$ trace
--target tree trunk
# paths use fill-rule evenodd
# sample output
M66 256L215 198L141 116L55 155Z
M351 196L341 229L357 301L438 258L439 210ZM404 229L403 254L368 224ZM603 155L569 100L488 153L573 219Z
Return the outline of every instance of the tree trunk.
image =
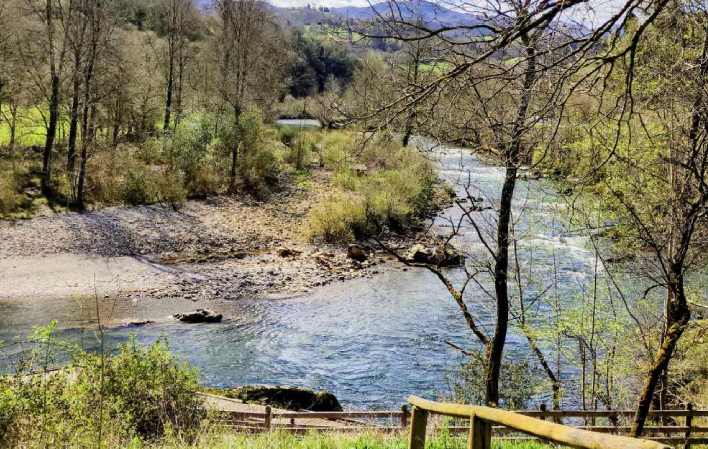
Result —
M681 272L681 268L673 267L673 276L675 280L669 287L670 299L668 303L667 318L667 330L663 341L657 352L653 363L646 377L632 425L631 435L638 438L642 434L657 384L664 372L668 371L669 364L676 346L690 319L690 310L687 304L683 283L683 276Z
M176 114L174 122L175 129L179 124L181 120L183 113L183 90L184 74L185 66L184 47L185 43L180 40L180 44L178 56L178 79L176 103Z
M60 77L56 74L52 74L51 81L51 95L49 105L49 119L43 155L42 175L41 186L42 193L46 196L51 195L51 171L52 153L54 146L58 124L59 114L60 88Z
M9 126L10 135L9 138L9 147L10 155L14 162L14 152L16 144L17 117L18 108L16 104L10 104L10 114L11 114Z
M67 170L70 175L74 173L76 154L76 145L78 128L79 110L80 102L79 98L80 94L80 84L79 77L75 75L73 83L72 102L70 116L70 123L67 152ZM74 69L78 71L78 64Z
M497 228L497 248L495 257L494 278L497 314L497 319L494 335L487 349L486 392L486 403L491 406L497 406L499 402L499 390L498 385L509 318L508 272L509 267L510 227L514 192L516 183L523 130L526 120L533 85L536 79L536 54L535 49L529 42L529 38L525 34L522 38L526 46L527 62L521 97L511 134L512 138L507 147L505 164L506 168L505 179L502 190Z
M168 73L167 86L165 108L164 120L163 125L163 131L167 132L170 128L171 116L172 102L174 78L174 57L172 54L172 50L170 50L169 64Z
M497 232L497 250L494 271L494 278L497 312L497 320L493 337L487 349L486 396L486 403L491 406L498 406L499 400L499 394L498 387L504 348L508 326L509 305L508 288L509 242L509 230L512 202L516 181L517 169L512 162L507 165L505 180L502 191Z
M234 107L236 137L232 143L231 160L230 175L229 192L231 193L235 192L237 167L239 148L239 142L240 138L239 134L240 126L240 116L241 114L240 107Z

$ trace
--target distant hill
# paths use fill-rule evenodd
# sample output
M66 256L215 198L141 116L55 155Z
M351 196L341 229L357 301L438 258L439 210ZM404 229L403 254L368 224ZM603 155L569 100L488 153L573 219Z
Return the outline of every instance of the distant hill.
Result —
M431 1L423 0L407 0L394 3L384 2L364 7L343 7L329 8L332 13L355 20L370 20L380 17L394 17L409 21L421 20L422 24L437 26L459 26L472 25L480 23L480 18L460 11L454 11Z
M384 1L371 6L357 7L352 6L346 7L309 6L295 8L291 7L287 8L270 5L274 13L286 22L293 26L299 26L315 24L320 22L336 20L370 21L380 17L392 17L391 3ZM480 19L476 16L453 10L427 0L407 0L396 2L395 17L410 21L420 20L424 25L433 27L469 25L480 23Z

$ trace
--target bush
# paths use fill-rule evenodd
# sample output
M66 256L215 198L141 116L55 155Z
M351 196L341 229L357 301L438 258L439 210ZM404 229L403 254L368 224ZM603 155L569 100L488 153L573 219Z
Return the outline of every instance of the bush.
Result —
M389 140L378 139L360 147L355 144L354 136L347 133L338 132L329 134L323 139L325 165L337 169L332 182L342 191L351 195L333 195L312 211L310 222L310 239L321 238L329 242L346 241L377 233L387 228L403 232L436 207L435 183L436 177L431 164L416 150L403 147Z
M355 194L349 193L335 193L322 203L313 209L309 218L309 236L310 240L319 239L329 243L348 242L365 234L368 225L365 199Z
M0 179L0 213L7 214L14 212L19 208L22 202L22 195L17 192L17 184L15 180L15 176L12 174L4 174Z
M190 433L197 429L204 412L202 401L196 393L198 389L197 374L195 370L175 360L164 343L160 342L146 348L141 347L132 339L121 347L118 355L110 359L107 368L103 374L105 378L104 395L117 403L122 413L128 417L132 429L140 435L146 437L158 437L164 435L168 430L173 431ZM78 381L91 385L100 385L100 356L87 356Z
M144 349L132 340L120 347L116 356L112 357L86 353L73 349L72 361L65 369L48 374L20 372L16 375L0 377L0 444L4 447L32 447L36 444L58 447L118 447L137 435L145 440L171 435L188 440L195 438L205 412L201 400L197 394L197 375L194 370L176 360L169 352L166 345L160 342ZM37 353L26 366L41 366L46 355ZM43 338L44 351L54 351L50 331Z
M534 371L527 360L515 360L510 357L505 357L502 363L501 374L499 381L500 407L515 410L526 409L541 383L539 373ZM484 351L473 351L469 359L450 375L450 382L452 389L452 399L456 402L471 404L484 405L485 391L485 356Z
M285 160L297 170L302 170L308 167L312 162L312 157L317 144L317 134L310 132L302 131L295 135L291 141L289 151Z
M329 132L324 135L320 143L323 153L322 155L325 168L332 170L338 170L344 168L345 165L351 161L355 152L355 136L351 133L338 131L336 132Z
M239 122L238 133L238 138L240 153L237 172L239 177L239 181L243 188L258 197L266 197L278 183L281 164L281 160L276 150L282 145L278 140L276 133L264 126L261 113L255 109L242 115Z

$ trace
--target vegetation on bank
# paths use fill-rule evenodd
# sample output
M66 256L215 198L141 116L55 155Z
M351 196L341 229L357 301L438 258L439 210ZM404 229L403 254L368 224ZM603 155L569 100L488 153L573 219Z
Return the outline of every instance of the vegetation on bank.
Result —
M196 394L198 387L196 371L173 357L163 342L142 348L134 339L120 346L115 354L87 353L70 343L56 340L54 325L35 331L30 339L36 347L29 356L18 362L16 374L0 376L0 446L10 448L35 448L54 447L83 448L121 447L133 440L148 441L169 437L192 442L198 434L206 414L202 401ZM64 369L57 370L53 367L57 357L66 357L70 359Z
M322 149L322 164L333 173L333 192L310 213L309 230L311 239L329 242L345 242L379 233L384 229L400 232L409 228L443 201L444 192L437 184L437 178L432 163L418 150L405 147L390 137L374 137L369 140L364 136L355 137L350 133L340 133L328 134L320 144Z
M141 346L133 338L113 349L101 343L99 352L85 352L76 344L58 337L55 325L36 329L29 337L33 350L15 364L16 373L0 376L0 448L95 448L215 449L238 448L307 449L311 448L332 449L358 448L377 449L405 449L407 441L407 434L367 431L359 433L313 432L303 436L278 431L255 435L232 432L218 424L197 394L201 389L196 370L173 356L165 343L160 341L148 346ZM466 435L450 435L444 426L428 439L429 449L454 449L466 447ZM539 449L546 446L536 443L513 444L494 442L494 449ZM99 327L99 342L103 341Z
M254 435L217 432L203 434L196 443L190 444L175 442L165 442L157 445L139 446L129 446L129 449L145 448L164 449L339 449L406 449L408 434L376 432L368 432L358 433L312 432L302 436L281 432ZM444 432L428 437L426 444L426 449L463 449L467 447L467 438L466 434L454 436ZM513 442L492 440L492 449L546 449L551 446L536 442Z

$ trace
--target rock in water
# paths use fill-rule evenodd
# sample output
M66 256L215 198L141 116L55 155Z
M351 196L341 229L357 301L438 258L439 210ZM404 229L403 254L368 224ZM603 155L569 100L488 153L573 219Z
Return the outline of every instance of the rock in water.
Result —
M351 259L356 261L363 262L367 260L368 256L365 249L361 246L356 244L350 244L347 249L347 257Z
M174 318L182 322L189 323L214 323L221 322L223 317L222 314L216 314L215 312L205 309L197 309L196 311L188 313L182 314L175 314Z
M442 267L449 267L464 265L464 256L451 249L440 246L432 247L426 247L421 244L415 244L409 251L406 257L409 262L427 264Z
M343 410L337 398L331 393L324 391L320 391L316 392L312 390L302 388L285 386L269 386L254 385L241 387L231 391L229 395L238 398L245 402L257 403L274 407L292 410L327 411L341 411Z

